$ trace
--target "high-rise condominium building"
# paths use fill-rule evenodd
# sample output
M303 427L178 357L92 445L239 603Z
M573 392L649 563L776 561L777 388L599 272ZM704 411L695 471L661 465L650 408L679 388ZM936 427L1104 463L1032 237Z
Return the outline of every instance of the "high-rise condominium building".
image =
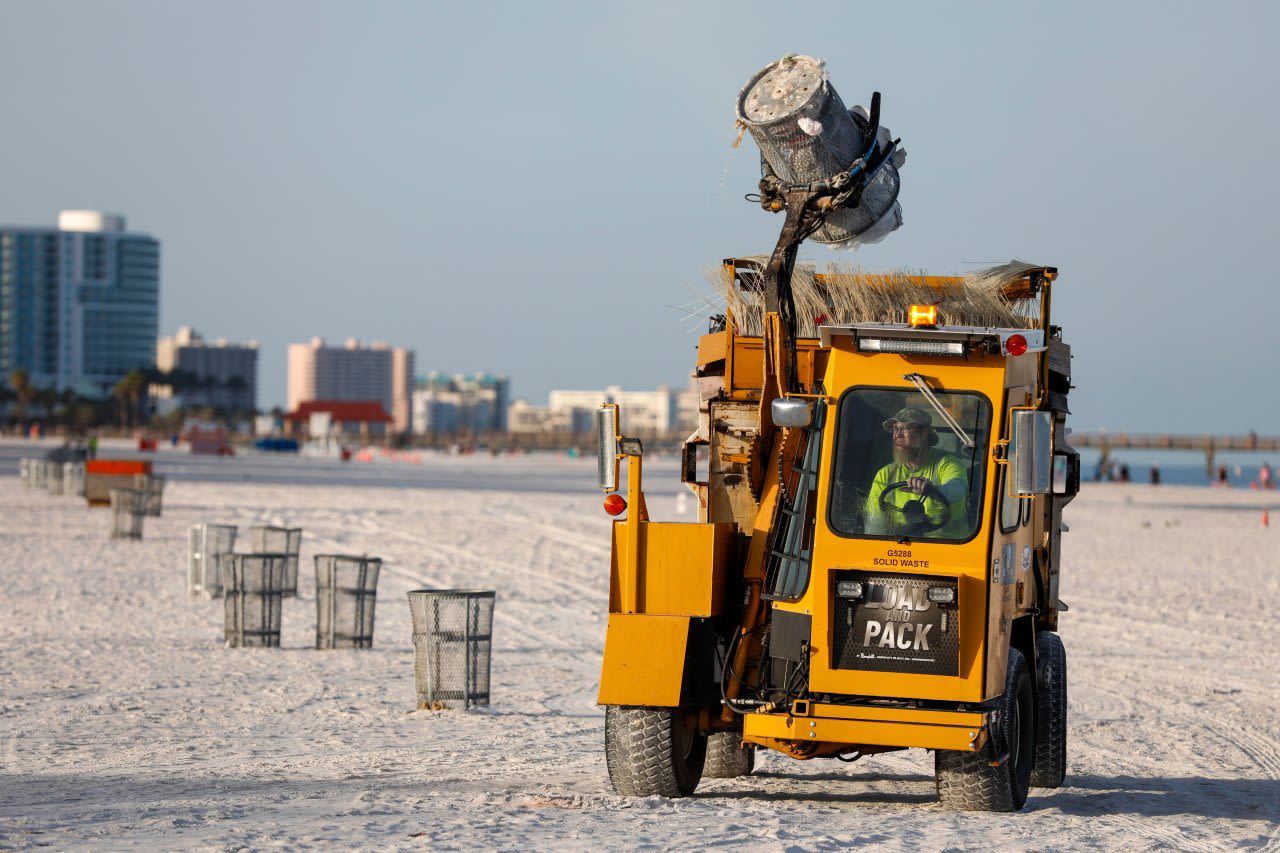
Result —
M149 235L126 231L124 217L92 211L62 211L56 228L0 226L0 375L24 368L36 387L68 388L89 396L106 396L120 378L133 369L154 366L159 304L159 243Z
M343 347L330 347L320 338L314 338L310 343L289 345L288 354L288 375L287 404L290 411L296 411L301 403L311 401L378 401L393 419L393 428L398 432L409 432L412 427L411 395L414 375L414 354L410 349L390 347L387 343L376 343L364 348L354 339L349 339Z
M447 376L435 371L417 380L417 386L412 395L413 411L413 431L417 434L454 434L466 432L474 435L506 431L510 378L486 373Z
M184 405L209 407L252 412L257 406L257 381L258 347L256 342L233 344L221 339L208 342L190 326L180 327L175 337L160 338L156 347L156 369L170 374L170 393L181 398Z

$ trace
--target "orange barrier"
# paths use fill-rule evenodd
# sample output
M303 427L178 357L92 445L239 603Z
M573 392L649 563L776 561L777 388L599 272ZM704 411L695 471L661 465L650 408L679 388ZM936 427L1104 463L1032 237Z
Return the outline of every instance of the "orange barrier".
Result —
M111 489L135 488L135 477L140 474L150 476L152 472L152 462L147 460L93 459L85 463L84 497L90 506L109 506Z

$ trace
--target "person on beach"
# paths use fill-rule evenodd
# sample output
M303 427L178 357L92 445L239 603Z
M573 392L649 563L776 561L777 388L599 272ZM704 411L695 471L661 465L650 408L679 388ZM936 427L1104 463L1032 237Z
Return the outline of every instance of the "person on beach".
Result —
M1262 489L1275 489L1275 484L1272 469L1268 462L1263 462L1259 470L1259 484Z
M939 538L962 537L968 533L963 508L968 486L964 468L953 455L935 449L938 439L930 414L919 408L903 408L881 424L891 435L894 459L878 471L872 481L865 508L868 532L883 533L911 532L907 527L926 528ZM888 491L887 487L896 483L906 484ZM891 509L882 508L882 498Z

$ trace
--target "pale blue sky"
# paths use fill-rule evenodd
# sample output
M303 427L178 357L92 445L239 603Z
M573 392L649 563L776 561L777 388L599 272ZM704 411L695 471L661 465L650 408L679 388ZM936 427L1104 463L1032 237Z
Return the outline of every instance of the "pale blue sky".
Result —
M87 2L0 0L0 223L52 226L60 208L118 211L163 242L161 333L189 323L210 337L261 341L260 406L283 402L286 344L312 338L382 340L416 349L418 369L509 373L516 394L542 403L549 388L683 385L703 323L687 324L673 307L707 291L699 271L723 257L771 250L782 220L740 200L758 178L757 153L749 138L732 152L735 94L755 71L789 51L821 56L846 103L865 103L873 88L884 92L884 120L910 154L903 176L904 227L883 242L850 255L808 245L802 256L952 274L1014 257L1061 267L1054 309L1076 353L1076 428L1280 433L1278 293L1270 250L1278 231L1277 5L1262 3L685 3Z

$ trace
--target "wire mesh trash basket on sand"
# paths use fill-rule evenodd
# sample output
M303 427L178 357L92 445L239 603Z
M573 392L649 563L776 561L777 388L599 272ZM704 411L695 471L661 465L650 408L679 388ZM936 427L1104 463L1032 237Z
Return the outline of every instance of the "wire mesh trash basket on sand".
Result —
M415 649L415 679L419 708L436 710L448 707L447 702L461 702L464 708L489 704L492 627L495 592L475 590L416 590L408 593L413 626L413 641Z
M210 524L197 524L189 528L188 578L188 595L210 598L222 597L223 585L221 565L222 559L233 552L237 529L234 525Z
M280 639L283 587L288 556L284 554L226 554L219 559L224 583L225 642L228 647L243 647L250 646L279 647Z
M53 496L60 496L64 493L63 462L49 460L45 462L46 472L45 478L47 493Z
M84 497L84 481L85 467L83 462L66 462L62 464L63 495Z
M29 477L27 482L29 487L37 489L45 489L47 486L46 482L47 468L46 461L42 459L29 459Z
M249 528L249 554L281 554L289 557L283 584L283 595L289 598L297 595L298 565L302 532L301 528L289 528L276 526L259 525Z
M109 498L112 517L111 538L142 539L145 494L137 490L129 489L111 489Z
M135 476L135 488L145 493L145 503L144 514L151 517L161 517L162 498L165 482L164 476L155 475L139 474Z
M376 589L382 561L374 557L338 555L318 555L314 557L317 594L316 649L357 648L372 648L373 643Z

